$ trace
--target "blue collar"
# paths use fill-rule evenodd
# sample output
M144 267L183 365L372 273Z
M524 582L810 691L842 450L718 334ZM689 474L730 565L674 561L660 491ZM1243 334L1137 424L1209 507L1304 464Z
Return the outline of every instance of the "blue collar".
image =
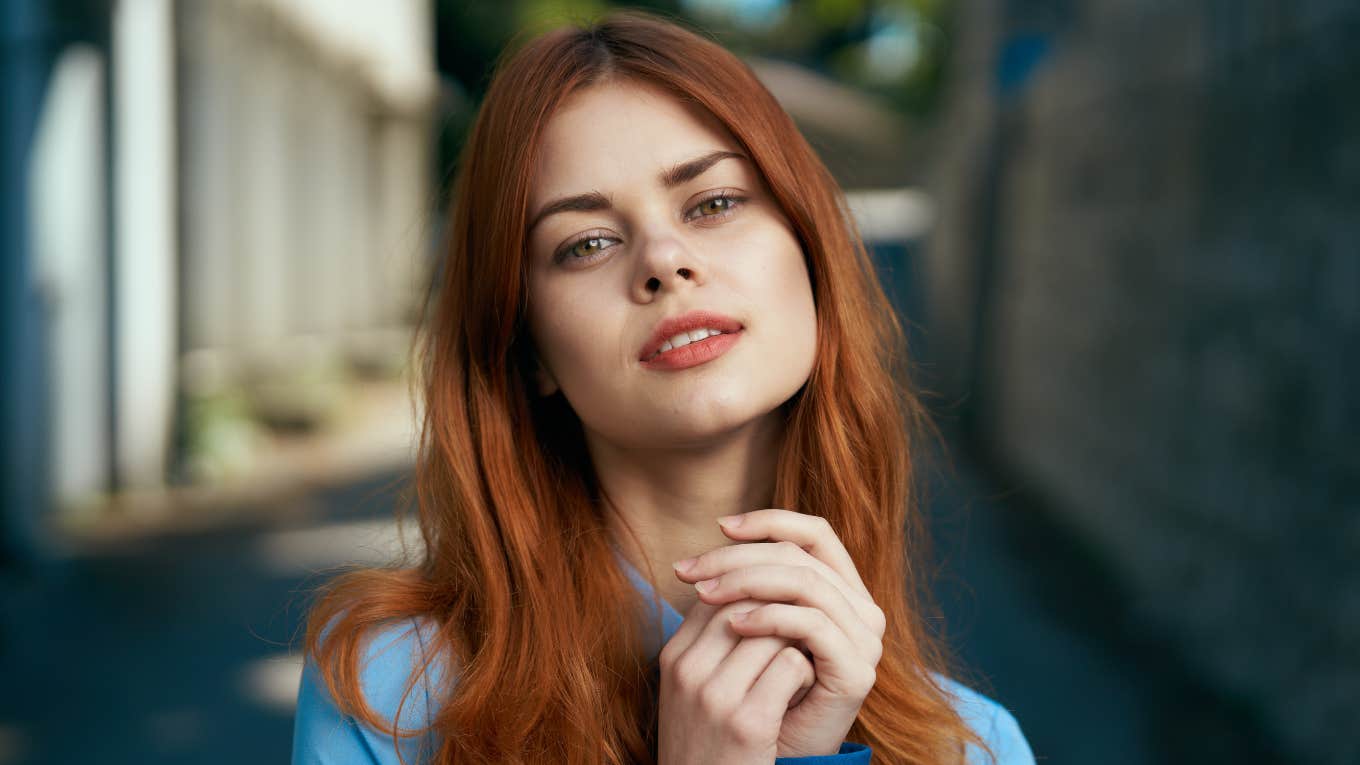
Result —
M649 631L651 635L648 645L649 649L648 658L654 658L675 633L683 620L683 616L667 601L656 594L652 585L623 555L615 546L616 557L645 603L652 607L649 611Z

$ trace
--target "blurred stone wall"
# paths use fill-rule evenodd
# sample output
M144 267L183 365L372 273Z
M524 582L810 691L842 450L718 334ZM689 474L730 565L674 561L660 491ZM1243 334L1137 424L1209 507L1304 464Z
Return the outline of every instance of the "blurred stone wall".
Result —
M1351 0L1191 0L1171 2L1036 0L960 1L951 87L933 177L941 215L928 252L931 346L944 390L962 399L962 420L999 463L1112 560L1136 597L1135 614L1178 640L1191 660L1222 688L1262 709L1275 734L1309 763L1360 763L1360 527L1360 5Z
M262 468L261 424L285 431L316 430L351 417L353 382L362 377L396 380L407 361L411 330L422 309L433 233L431 154L436 85L431 49L431 9L422 1L320 5L302 0L186 0L176 4L182 245L181 267L180 391L182 398L179 480L206 482L240 479Z

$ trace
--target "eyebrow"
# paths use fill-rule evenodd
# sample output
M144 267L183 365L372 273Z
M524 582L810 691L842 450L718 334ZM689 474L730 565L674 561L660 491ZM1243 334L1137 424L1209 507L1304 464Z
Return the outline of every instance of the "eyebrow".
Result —
M735 159L748 160L746 156L740 153L723 150L716 150L692 159L678 163L659 174L658 181L663 187L670 189L697 178L717 163L725 159ZM526 231L531 231L544 219L554 214L575 211L595 211L609 209L613 206L610 199L598 191L593 191L560 198L546 204L532 219Z

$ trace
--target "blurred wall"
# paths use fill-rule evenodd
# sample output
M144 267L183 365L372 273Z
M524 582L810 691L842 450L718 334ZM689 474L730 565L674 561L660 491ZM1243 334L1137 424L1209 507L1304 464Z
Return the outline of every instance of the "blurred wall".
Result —
M1176 636L1188 655L1227 692L1250 699L1304 762L1360 762L1360 731L1352 724L1360 695L1360 353L1360 6L1348 0L1073 3L1056 0L969 0L959 4L957 54L934 182L941 214L929 251L933 344L947 388L964 399L964 423L995 460L1110 558L1136 595L1137 616Z
M261 450L263 425L312 427L343 416L347 383L360 374L394 380L404 365L427 274L432 225L431 128L436 90L431 6L427 0L355 3L338 0L18 0L0 5L4 108L0 124L0 179L7 193L2 231L4 324L0 327L0 425L5 433L0 470L0 561L43 558L53 525L96 521L132 489L141 499L122 504L136 512L168 485L250 478L269 457Z
M346 4L314 0L194 1L179 2L184 243L183 372L190 407L238 389L246 392L255 411L268 421L301 426L325 419L335 404L335 386L327 384L350 364L400 365L423 285L430 182L430 123L434 92L429 8L424 2ZM211 476L229 468L208 446L193 471Z
M77 493L106 480L111 468L107 452L107 357L103 347L106 303L102 305L107 257L105 106L110 28L107 5L89 0L12 0L0 4L0 193L0 347L0 568L43 559L51 550L42 528L54 488ZM58 447L75 445L68 462L53 459Z

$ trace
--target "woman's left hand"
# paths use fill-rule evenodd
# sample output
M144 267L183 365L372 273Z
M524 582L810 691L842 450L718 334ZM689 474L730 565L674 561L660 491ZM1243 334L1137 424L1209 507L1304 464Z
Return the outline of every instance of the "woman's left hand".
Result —
M817 681L785 715L779 738L778 757L836 754L875 681L886 624L884 613L873 601L844 546L825 518L772 507L718 519L728 537L747 543L717 548L694 558L687 569L675 564L677 578L695 584L701 601L715 605L750 598L769 602L746 612L744 619L730 622L732 629L741 636L777 635L793 640L810 653Z

